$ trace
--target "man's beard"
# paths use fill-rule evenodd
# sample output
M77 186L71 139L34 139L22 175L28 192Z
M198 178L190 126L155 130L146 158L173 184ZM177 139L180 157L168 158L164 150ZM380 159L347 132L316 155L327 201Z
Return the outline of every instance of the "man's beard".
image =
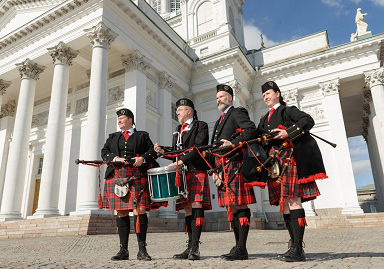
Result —
M227 108L229 107L229 103L228 96L227 99L223 102L219 102L221 103L217 104L217 108L221 111L223 111Z

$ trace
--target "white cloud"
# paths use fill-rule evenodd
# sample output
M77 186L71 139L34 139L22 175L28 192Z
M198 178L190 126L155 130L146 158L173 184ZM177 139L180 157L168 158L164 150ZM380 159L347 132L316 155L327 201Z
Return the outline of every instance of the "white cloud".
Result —
M363 160L367 160L369 159L368 148L367 150L367 145L362 136L357 136L359 137L353 137L348 139L348 144L352 161Z
M243 23L244 27L245 45L248 50L261 48L261 39L260 34L262 34L261 30L259 28L252 24L254 22L252 21L249 22L245 21ZM263 38L264 44L265 47L269 47L275 45L279 43L269 39L265 34L263 34Z
M352 163L353 171L355 176L358 175L363 175L367 173L371 173L372 170L371 169L370 161L368 160L361 160L353 162Z
M328 5L332 7L335 7L340 8L344 6L342 5L341 4L341 0L321 0L322 3Z
M372 2L376 5L384 7L384 0L369 0Z

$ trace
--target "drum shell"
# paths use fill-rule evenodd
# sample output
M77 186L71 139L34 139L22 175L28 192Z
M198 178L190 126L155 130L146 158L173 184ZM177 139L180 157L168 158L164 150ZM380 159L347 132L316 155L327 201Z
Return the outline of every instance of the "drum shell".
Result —
M149 169L147 172L149 184L150 197L153 202L161 202L179 199L187 193L186 191L185 170L180 166L179 174L181 186L175 186L176 176L176 172L177 166L167 166L165 167L161 167Z

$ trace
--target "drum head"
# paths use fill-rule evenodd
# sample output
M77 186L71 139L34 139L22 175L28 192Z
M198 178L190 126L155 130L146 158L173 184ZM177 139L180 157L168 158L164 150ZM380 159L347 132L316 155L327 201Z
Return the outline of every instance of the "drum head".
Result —
M121 198L124 197L128 194L129 190L127 186L126 185L122 186L116 185L115 186L114 192L116 196Z
M148 169L147 172L148 175L157 175L171 173L176 172L176 170L177 166L163 166L165 167L160 167Z

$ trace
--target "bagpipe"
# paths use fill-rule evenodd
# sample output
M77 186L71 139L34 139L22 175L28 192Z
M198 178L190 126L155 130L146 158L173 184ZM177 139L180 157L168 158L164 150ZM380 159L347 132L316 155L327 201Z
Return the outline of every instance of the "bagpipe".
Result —
M211 145L205 145L196 147L192 147L188 149L170 150L172 147L165 147L159 146L164 149L164 155L170 155L174 156L180 154L185 154L190 151L195 150L200 152L201 157L206 158L210 155L216 156L222 154L222 156L229 152L232 153L224 162L214 167L212 167L207 171L210 176L218 175L223 171L223 167L242 156L243 158L241 166L235 171L233 176L224 184L221 177L214 177L214 182L221 190L225 191L227 187L240 172L246 186L257 186L263 188L265 187L269 179L276 179L277 183L280 183L280 179L286 172L293 156L293 150L292 143L297 146L295 139L291 141L287 139L283 141L279 147L268 153L270 148L269 141L280 133L277 131L262 134L257 138L237 143L237 145L233 144L229 146L222 147L222 142L217 142ZM282 167L277 160L277 156L286 148L290 148L290 151L286 157ZM311 133L305 132L309 135L317 138L333 147L338 145ZM242 130L237 130L228 141L232 140L241 134ZM304 152L303 146L297 148L297 154ZM293 122L286 122L284 128L291 126ZM307 138L301 143L306 145ZM322 170L322 168L315 167L315 170ZM317 145L312 137L312 148L314 142ZM315 154L317 159L319 154ZM309 158L307 161L312 162Z
M75 162L76 165L83 164L97 167L99 171L99 193L98 204L100 209L102 209L102 203L100 183L101 183L100 176L100 166L105 164L110 165L114 167L120 167L127 164L126 163L117 161L117 162L98 160L92 160L94 161L76 159ZM127 178L123 178L119 176L118 180L119 184L115 184L115 190L114 188L115 195L119 197L123 197L127 195L129 191L129 184L130 184L140 178L140 177L147 176L146 174L140 174L140 176L138 172L132 175L131 177ZM143 194L148 187L148 180L140 191L137 197L133 197L133 203L136 207L140 201ZM129 166L133 166L136 160L129 159L125 159ZM146 166L147 164L143 162L142 166Z

